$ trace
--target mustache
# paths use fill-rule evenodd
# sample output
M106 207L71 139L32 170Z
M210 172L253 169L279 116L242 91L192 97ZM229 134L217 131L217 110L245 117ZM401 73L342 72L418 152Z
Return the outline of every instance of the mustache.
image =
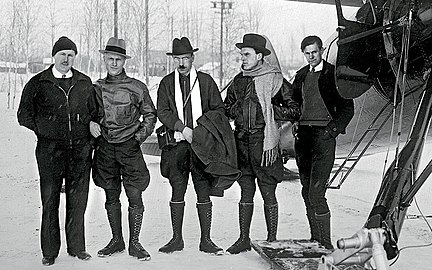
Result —
M179 68L187 68L183 65L179 65Z

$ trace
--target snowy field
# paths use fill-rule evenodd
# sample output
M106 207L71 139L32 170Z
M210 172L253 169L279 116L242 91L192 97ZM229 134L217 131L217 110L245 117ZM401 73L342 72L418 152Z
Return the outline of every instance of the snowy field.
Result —
M110 231L104 207L104 192L91 182L88 207L86 214L86 233L87 251L94 257L88 261L81 261L66 254L64 234L62 231L62 247L55 264L48 269L162 269L182 270L193 269L237 269L241 270L270 269L269 265L254 251L235 255L212 256L198 251L199 239L199 227L195 204L195 197L192 184L187 193L184 226L185 250L170 255L157 253L158 248L165 244L171 237L171 230L169 210L170 187L168 181L159 174L159 157L145 156L151 175L151 183L143 196L146 209L140 241L152 256L151 261L141 262L129 256L127 252L106 258L100 258L96 256L97 251L106 245L110 238ZM2 206L0 210L0 269L47 269L41 263L41 254L39 240L39 233L41 210L38 175L34 153L36 141L35 136L28 130L18 125L16 118L16 109L6 109L7 98L5 93L0 93L0 140L1 144L0 167L0 198ZM328 197L332 214L332 239L334 243L341 237L349 237L362 227L374 201L379 187L385 153L379 153L364 158L340 190L328 190ZM277 189L280 213L278 239L298 238L309 238L309 232L303 202L301 198L299 181L282 182ZM213 241L226 250L238 237L237 205L239 198L239 187L235 185L225 193L224 198L214 198L212 236ZM427 244L432 242L432 233L422 219L407 219L404 224L398 247ZM420 270L432 269L430 262L432 246L424 248L416 248L403 250L399 259L390 269L397 270L415 269ZM252 222L251 235L252 239L265 239L266 233L263 209L263 202L258 192L255 199L255 210ZM417 202L425 215L432 215L432 179L428 180L417 195ZM123 232L128 238L127 203L126 196L122 192L123 222ZM432 142L426 145L422 161L423 167L432 157ZM417 215L418 211L413 203L407 214ZM64 223L64 199L62 194L61 219ZM291 168L295 168L292 161L288 163Z

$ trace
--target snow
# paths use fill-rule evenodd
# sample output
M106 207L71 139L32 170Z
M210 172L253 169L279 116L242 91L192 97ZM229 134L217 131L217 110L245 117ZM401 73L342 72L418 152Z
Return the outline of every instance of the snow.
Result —
M196 199L191 183L186 194L186 206L183 230L184 234L185 250L167 255L156 251L171 238L171 226L169 210L170 187L168 181L159 174L159 157L145 156L151 176L150 186L143 194L145 207L144 220L141 232L141 242L152 256L151 261L141 262L129 256L127 252L106 258L98 258L96 254L98 250L106 245L110 238L110 231L104 208L104 192L91 182L88 207L86 214L86 237L87 251L94 257L88 261L81 261L67 255L64 236L64 194L62 197L60 209L61 213L62 245L59 256L49 269L90 269L94 270L111 269L196 269L271 269L269 264L253 251L235 255L214 256L199 252L199 227L195 204ZM46 269L41 263L39 236L41 209L37 166L34 154L36 139L32 132L18 125L16 118L16 109L6 109L7 97L5 93L0 93L0 140L2 147L0 158L0 195L2 206L0 210L0 269ZM334 244L340 237L349 237L362 227L378 192L385 153L379 153L364 157L352 174L339 190L328 190L328 198L332 214L332 239ZM298 239L310 237L303 203L300 193L300 181L286 181L279 185L277 191L280 212L278 238L283 239L293 238ZM237 205L239 198L239 187L235 185L225 192L225 197L213 199L213 219L211 235L214 242L226 250L238 237ZM407 219L404 224L399 242L399 247L432 243L432 233L422 219ZM432 246L425 248L406 249L401 252L400 258L391 269L395 270L410 269L422 270L431 269L429 262ZM266 230L263 211L263 202L257 190L251 230L251 239L266 239ZM432 214L431 202L432 182L429 178L417 195L417 201L425 215ZM123 231L127 241L128 233L127 210L127 200L123 192L121 197L123 214ZM432 158L432 145L429 141L425 148L422 167ZM409 208L408 214L419 214L414 205ZM287 166L295 170L294 161L289 161Z

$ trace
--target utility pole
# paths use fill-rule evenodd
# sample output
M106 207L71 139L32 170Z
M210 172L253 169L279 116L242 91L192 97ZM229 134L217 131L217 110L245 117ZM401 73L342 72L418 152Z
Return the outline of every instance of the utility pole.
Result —
M232 1L227 1L221 0L220 2L212 1L211 3L213 4L213 8L218 8L218 3L220 6L220 12L221 16L220 25L220 69L219 82L219 86L222 90L223 84L223 76L224 78L223 71L223 20L224 10L227 10L232 9Z
M114 37L117 38L118 38L118 0L114 0Z

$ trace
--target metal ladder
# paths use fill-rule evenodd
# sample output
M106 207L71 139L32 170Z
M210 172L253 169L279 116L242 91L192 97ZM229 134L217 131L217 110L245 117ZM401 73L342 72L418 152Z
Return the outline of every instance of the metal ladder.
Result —
M326 185L328 189L340 189L341 186L347 178L356 165L369 147L392 114L392 112L388 113L385 118L382 122L378 127L374 127L388 106L392 104L389 100L383 107L373 120L369 126L363 134L359 140L351 150L349 154L344 158L344 160L337 170L333 175ZM354 157L354 154L366 137L372 131L372 135L369 140L358 155ZM342 174L337 185L332 185L333 183L340 174ZM348 162L353 162L348 168L346 172L343 171Z

